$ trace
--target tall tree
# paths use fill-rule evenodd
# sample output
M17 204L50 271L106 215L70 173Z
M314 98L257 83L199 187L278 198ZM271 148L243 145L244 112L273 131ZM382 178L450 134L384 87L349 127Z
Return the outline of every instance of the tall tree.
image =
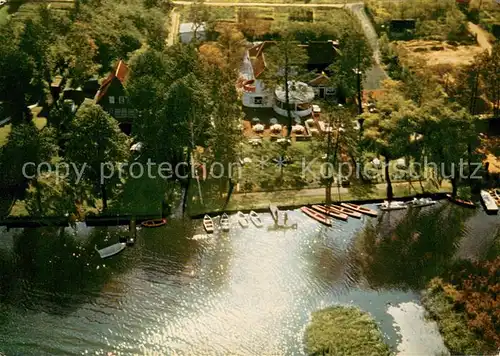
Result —
M42 162L50 163L52 156L57 150L54 133L51 129L47 128L39 131L32 122L14 125L8 139L7 145L3 148L2 163L2 170L4 177L10 177L12 183L14 184L30 180L35 189L36 205L38 215L43 215L44 211L41 197L42 193L35 167L39 167Z
M289 33L283 32L279 41L268 51L265 52L267 69L264 75L264 79L269 83L268 87L272 88L277 85L283 87L285 92L285 103L287 112L288 124L288 136L290 136L293 123L293 118L291 110L290 93L293 81L298 79L300 73L307 63L308 57L306 52L293 38Z
M493 113L495 117L500 117L500 43L497 42L493 47L490 55L485 58L484 68L483 73L483 79L485 90L486 95L493 105Z
M357 94L358 105L361 105L362 80L365 76L366 71L372 66L372 51L360 26L352 26L342 32L339 41L339 54L333 64L328 68L332 73L331 80L336 87L341 100L354 97ZM351 21L358 21L352 18Z
M7 31L0 35L0 101L3 102L4 110L4 116L12 118L13 123L22 123L31 120L32 116L27 104L28 98L33 89L31 82L35 72L35 66L32 60L21 51L18 48L17 44L14 39L14 34Z
M129 153L127 141L127 136L120 131L117 121L104 111L100 106L92 104L86 104L77 111L76 117L71 126L71 134L68 138L66 149L66 158L71 162L73 162L81 167L86 166L83 179L93 184L94 186L99 188L103 204L103 210L107 209L108 193L106 187L108 181L109 169L114 169L117 173L116 166L127 159ZM112 168L106 166L107 162L111 164ZM106 168L103 173L103 167Z
M387 186L387 199L392 200L394 196L390 173L390 165L392 160L405 156L409 146L411 136L416 130L415 118L416 108L411 100L405 100L403 96L395 91L390 91L377 102L378 113L368 113L363 115L364 123L363 138L367 148L382 155L385 159L384 166L384 173Z

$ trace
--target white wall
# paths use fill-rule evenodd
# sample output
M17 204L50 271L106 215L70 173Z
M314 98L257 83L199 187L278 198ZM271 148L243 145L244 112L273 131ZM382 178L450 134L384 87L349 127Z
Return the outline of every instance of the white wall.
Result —
M192 32L187 32L185 33L181 33L179 34L180 38L180 41L183 43L189 43L193 40L194 36L194 33ZM202 41L206 39L206 35L204 31L197 31L197 36L198 40Z

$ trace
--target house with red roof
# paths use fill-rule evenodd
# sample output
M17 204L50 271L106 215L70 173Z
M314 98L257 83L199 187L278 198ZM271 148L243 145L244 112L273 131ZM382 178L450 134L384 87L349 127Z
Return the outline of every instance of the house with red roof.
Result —
M263 77L267 67L265 51L277 44L273 41L265 41L255 44L246 50L240 70L240 77L239 82L242 92L242 103L244 107L255 108L273 108L275 112L281 115L287 115L286 103L280 94L280 88L270 88L266 87ZM329 78L324 72L334 61L338 54L338 41L311 41L306 44L297 45L304 49L308 57L308 61L305 69L312 73L322 73L317 76L309 83L304 83L298 82L289 84L290 88L295 88L291 94L297 94L295 100L290 100L291 109L293 113L301 117L310 115L312 108L311 103L312 99L310 94L323 98L334 97L336 89L331 86Z
M114 69L102 83L95 97L95 102L103 107L103 109L116 119L120 124L120 126L125 133L129 134L131 129L132 122L137 116L136 110L131 107L126 93L125 86L128 75L130 70L124 61L120 60L117 64Z

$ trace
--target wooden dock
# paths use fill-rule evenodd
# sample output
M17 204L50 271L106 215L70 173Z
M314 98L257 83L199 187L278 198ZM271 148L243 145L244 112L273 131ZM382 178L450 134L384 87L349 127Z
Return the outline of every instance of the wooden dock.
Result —
M483 202L485 209L485 211L489 214L497 214L499 209L495 201L491 195L491 194L484 190L483 189L480 193L482 202Z
M274 205L270 203L269 208L270 212L275 224L275 227L284 228L297 228L297 223L291 224L288 218L287 212L281 211Z

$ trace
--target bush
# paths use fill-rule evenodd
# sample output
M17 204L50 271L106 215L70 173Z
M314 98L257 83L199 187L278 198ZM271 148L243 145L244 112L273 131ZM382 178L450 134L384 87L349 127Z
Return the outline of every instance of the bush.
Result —
M371 318L369 314L354 307L333 306L313 313L311 322L307 327L305 333L305 344L307 355L390 355L389 348L383 341L382 335L375 321Z

